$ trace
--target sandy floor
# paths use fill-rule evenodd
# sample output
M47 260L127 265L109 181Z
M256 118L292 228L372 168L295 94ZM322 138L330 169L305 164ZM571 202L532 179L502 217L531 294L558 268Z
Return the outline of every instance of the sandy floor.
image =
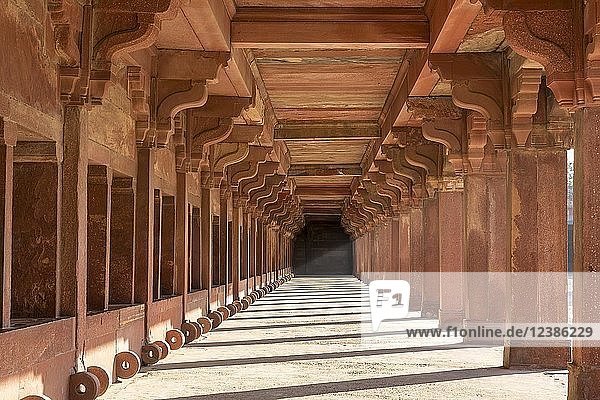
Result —
M410 339L401 331L385 329L384 322L380 333L361 338L369 320L360 298L366 295L362 283L351 277L300 277L293 280L224 323L207 337L171 354L157 365L145 369L131 381L112 385L102 399L126 400L155 399L167 400L218 399L400 399L512 399L543 400L566 399L566 371L546 372L507 370L501 368L502 348L485 348L463 345L452 339ZM405 322L407 327L430 327L435 323L414 315Z

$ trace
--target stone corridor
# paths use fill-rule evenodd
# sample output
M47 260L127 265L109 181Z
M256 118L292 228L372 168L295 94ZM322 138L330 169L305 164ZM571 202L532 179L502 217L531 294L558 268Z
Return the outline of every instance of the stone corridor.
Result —
M194 398L263 399L322 397L355 398L600 400L600 0L0 0L0 400L190 399ZM363 337L360 297L365 285L383 279L381 310L408 313L407 327L452 327L465 331L499 323L503 327L525 324L553 332L548 339L492 334L496 348L443 340L411 339L387 326L380 334Z
M362 324L370 324L363 283L350 276L296 277L255 303L247 310L233 316L212 332L177 351L156 365L145 368L132 380L112 385L101 400L238 400L244 398L266 400L301 398L306 400L319 399L395 400L400 399L436 400L441 398L468 400L475 399L498 400L508 399L557 400L566 398L566 371L546 372L502 369L502 348L462 345L455 339L408 339L403 331L380 332L361 340ZM428 327L437 322L419 318L418 313L412 313L406 322L406 327Z

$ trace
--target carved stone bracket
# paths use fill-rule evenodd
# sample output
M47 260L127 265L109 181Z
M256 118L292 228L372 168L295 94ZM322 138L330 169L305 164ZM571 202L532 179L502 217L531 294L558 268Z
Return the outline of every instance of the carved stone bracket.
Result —
M221 143L211 146L212 153L211 162L211 170L214 176L224 176L226 167L242 160L248 155L249 149L249 145L246 143Z
M367 175L370 181L377 185L377 188L380 193L392 199L392 209L394 216L398 213L401 207L402 201L402 195L400 189L393 185L388 182L387 176L379 171L375 172L369 172Z
M135 122L136 141L139 145L143 144L150 126L150 110L148 101L150 90L150 81L146 72L140 66L130 66L127 70L127 83L128 95L131 102L131 110L132 116Z
M510 105L504 95L503 79L507 74L507 69L504 57L501 53L461 53L457 54L430 54L430 65L438 72L442 78L452 82L452 100L459 107L477 112L485 118L486 122L487 132L496 146L502 148L507 145L507 134L510 139L510 132L506 133L507 123L506 118Z
M409 179L411 182L411 186L413 193L416 197L428 198L426 187L427 173L425 169L411 164L406 158L406 149L402 148L397 145L383 145L381 148L382 152L391 163L394 173Z
M173 132L173 119L177 113L187 109L203 107L208 102L208 85L215 82L219 69L226 65L230 57L229 53L217 52L160 50L156 56L157 68L156 76L152 77L151 84L150 107L151 111L150 120L150 128L144 142L155 143L157 147L165 147L168 143L170 136Z
M598 0L582 2L574 2L567 0L553 0L547 1L537 0L527 1L501 0L481 0L485 8L504 11L503 23L506 39L511 48L522 56L535 61L544 66L547 77L547 85L553 92L560 106L572 110L576 108L598 104L600 100L600 47L599 43L600 23L600 8ZM581 19L581 11L576 7L582 7L584 15Z
M396 174L393 167L392 162L387 160L375 160L374 163L379 172L385 174L388 183L400 189L402 194L402 201L410 201L413 197L412 184L413 186L412 180L403 176Z
M583 93L578 93L583 89L576 81L575 27L572 10L551 10L547 11L510 11L505 13L503 23L507 42L514 51L527 58L538 62L545 67L548 85L554 93L561 106L572 107L584 102Z
M76 105L91 104L100 104L104 96L105 89L111 78L111 68L113 57L120 52L137 50L150 47L156 41L162 20L175 18L179 5L179 0L159 0L151 2L125 2L118 0L99 0L91 4L81 5L75 0L48 0L48 8L54 31L55 47L60 59L60 88L61 100L66 104Z
M467 153L467 144L465 112L454 104L451 97L435 97L425 98L415 97L408 100L408 109L415 118L422 119L422 136L427 140L444 145L447 150L447 158L454 170L454 174L461 175L468 172L468 163L466 163Z
M233 164L227 167L227 174L233 186L237 186L241 180L251 178L257 175L259 163L266 161L267 157L272 151L272 147L266 147L251 145L249 147L248 155L242 162Z
M186 111L187 115L188 130L190 133L190 145L191 157L194 162L200 162L201 159L206 163L208 159L209 146L225 141L233 131L234 127L234 121L251 102L251 98L216 96L210 96L208 100L202 107L189 109Z
M286 175L281 175L275 174L266 176L262 185L249 191L249 195L248 204L256 204L259 209L263 209L265 203L259 201L259 200L271 197L271 201L275 199L277 194L285 185Z
M362 185L369 194L371 199L375 201L384 206L385 215L390 216L394 214L394 198L386 193L380 189L376 183L366 179L362 181Z
M255 176L250 178L241 180L239 183L239 189L240 195L249 195L250 191L251 191L264 185L265 183L265 177L268 175L274 175L279 168L279 163L274 161L267 161L259 164L258 171Z

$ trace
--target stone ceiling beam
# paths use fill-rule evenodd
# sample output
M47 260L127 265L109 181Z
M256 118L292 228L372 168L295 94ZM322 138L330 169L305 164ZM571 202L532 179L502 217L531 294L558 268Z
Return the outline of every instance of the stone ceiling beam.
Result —
M425 15L419 9L356 9L324 8L317 11L304 8L251 8L247 9L239 9L231 24L231 37L232 47L251 48L330 48L426 48L429 44L429 24Z
M290 166L288 173L289 177L306 177L313 176L317 177L328 176L362 176L362 167L358 164L339 165L333 164L299 164Z
M310 186L298 186L296 189L295 194L301 197L308 196L313 196L317 195L321 198L324 198L328 196L350 196L351 194L349 187L339 187L317 186L314 187Z
M290 141L311 141L324 139L329 140L370 139L380 138L381 134L380 127L376 124L354 123L334 124L293 123L295 124L279 124L275 129L275 139Z

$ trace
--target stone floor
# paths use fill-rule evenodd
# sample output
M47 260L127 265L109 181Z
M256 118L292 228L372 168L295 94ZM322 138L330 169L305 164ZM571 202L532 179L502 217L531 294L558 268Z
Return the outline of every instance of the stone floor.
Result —
M542 372L507 370L500 368L503 349L474 347L460 344L454 339L410 339L401 331L386 331L383 323L380 333L363 337L370 323L360 298L366 296L363 284L351 277L298 277L257 302L249 309L225 322L207 337L171 354L158 364L144 370L131 381L113 385L101 399L128 400L153 399L159 400L226 399L422 399L507 399L550 400L566 398L566 371ZM406 327L430 327L434 322L421 319L416 315L406 320Z

